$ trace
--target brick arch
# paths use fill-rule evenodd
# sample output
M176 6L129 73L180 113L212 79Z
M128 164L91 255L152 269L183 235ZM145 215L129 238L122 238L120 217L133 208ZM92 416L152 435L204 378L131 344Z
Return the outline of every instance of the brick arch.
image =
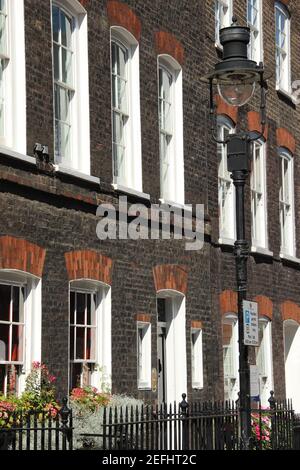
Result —
M157 31L159 32L155 32L155 46L157 54L167 54L171 56L181 65L183 65L184 59L184 48L182 44L178 41L176 37L171 34L167 32L161 31Z
M233 121L234 125L236 125L238 117L238 107L236 106L231 106L224 102L224 100L218 95L216 95L215 98L216 107L216 111L217 115L223 115L227 116Z
M4 236L0 238L0 269L13 269L18 270L32 274L38 277L42 277L46 252L46 250L35 244L31 243L24 239L17 238L10 236Z
M258 303L258 312L259 316L264 316L272 320L273 316L273 303L270 298L262 295L257 295L253 300Z
M130 32L134 36L138 42L140 41L141 31L141 23L139 19L133 11L127 5L116 0L109 0L107 4L107 14L109 22L111 26L120 26L124 28Z
M247 114L248 126L248 130L251 132L256 132L260 133L262 129L261 124L261 118L260 113L259 113L255 111L249 111ZM266 125L264 132L264 137L266 141L268 137L268 126Z
M293 320L300 324L300 307L295 303L291 301L287 300L281 304L281 308L282 320Z
M90 279L99 281L109 285L112 285L112 259L94 251L85 250L83 251L74 251L65 253L65 259L69 280L86 279Z
M294 137L287 129L283 128L277 128L276 133L277 146L280 147L284 147L288 149L292 154L295 154L296 146L296 142Z
M185 267L176 265L159 265L154 267L153 266L153 270L154 282L156 291L165 290L174 290L180 292L185 295L187 291L187 271Z
M230 290L224 290L219 296L220 308L220 312L222 316L230 312L230 313L234 313L238 314L238 305L237 292Z

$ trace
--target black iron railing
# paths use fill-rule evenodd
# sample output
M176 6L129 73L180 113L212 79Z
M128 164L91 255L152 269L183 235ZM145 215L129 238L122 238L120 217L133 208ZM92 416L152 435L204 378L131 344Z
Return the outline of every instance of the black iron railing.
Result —
M83 448L110 450L183 450L239 450L242 445L240 434L240 414L238 405L233 402L216 402L188 403L184 394L180 404L153 406L104 408L95 432L80 434L80 438ZM5 418L6 424L0 428L0 449L21 450L72 450L74 435L72 410L67 406L67 399L64 399L63 406L54 417L44 411L34 410L30 412L6 412ZM251 410L252 428L251 448L256 450L271 449L299 449L300 422L294 414L290 401L275 401L272 395L269 409L264 409L258 404L256 409Z

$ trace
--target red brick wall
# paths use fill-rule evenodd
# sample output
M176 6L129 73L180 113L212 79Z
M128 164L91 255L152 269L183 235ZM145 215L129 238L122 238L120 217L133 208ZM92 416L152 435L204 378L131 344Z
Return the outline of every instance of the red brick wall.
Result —
M30 273L38 277L42 277L45 258L46 250L35 244L31 243L24 239L15 238L10 236L4 236L0 238L0 269L15 269Z
M110 285L112 284L112 260L106 256L100 254L93 251L77 251L65 253L66 264L69 280L84 279L91 279L103 282L104 283Z
M185 295L187 291L187 272L185 268L180 266L172 265L161 265L153 268L154 281L156 292L165 289L170 289L175 290L184 294Z

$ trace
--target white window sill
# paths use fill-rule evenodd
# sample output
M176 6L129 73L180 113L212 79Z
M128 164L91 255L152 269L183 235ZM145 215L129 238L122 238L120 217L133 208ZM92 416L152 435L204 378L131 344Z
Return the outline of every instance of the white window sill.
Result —
M55 165L55 166L57 173L67 174L68 175L73 176L79 179L90 182L91 183L100 184L100 179L97 177L92 176L73 169L64 167L59 165Z
M292 94L292 92L291 90L287 90L283 89L280 85L276 85L276 91L280 94L284 96L286 98L290 100L293 104L297 104L295 99Z
M151 390L151 385L148 384L150 383L140 383L142 384L138 384L138 389L141 390Z
M279 256L283 259L294 263L300 264L300 259L294 256L286 254L281 252Z
M230 238L220 237L218 241L219 244L222 245L234 246L235 240Z
M251 245L251 253L256 253L261 254L265 256L273 257L273 252L266 248L265 248L258 246L253 245L252 247Z
M19 161L21 161L34 165L36 165L36 158L19 153L6 146L0 145L0 153L8 156Z
M223 51L223 47L219 41L215 41L215 48L219 50L221 52Z
M201 390L203 390L203 385L197 383L193 383L195 384L192 384L192 389Z
M112 185L113 189L117 191L135 196L136 196L143 199L150 200L150 195L142 192L119 184L113 183Z
M169 201L162 198L159 199L160 204L166 204L172 207L178 208L187 211L192 212L192 207L190 207L187 205L172 201Z

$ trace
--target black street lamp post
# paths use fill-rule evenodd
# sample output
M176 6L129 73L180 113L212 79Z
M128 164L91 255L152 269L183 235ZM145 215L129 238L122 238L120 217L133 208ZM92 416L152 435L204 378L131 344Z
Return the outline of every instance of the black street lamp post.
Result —
M225 141L220 140L214 136L215 124L213 119L212 129L212 133L216 142L227 146L227 167L236 190L236 239L234 247L238 300L239 346L239 368L240 390L239 398L240 414L240 431L242 448L247 449L251 448L250 371L248 359L248 346L244 344L244 333L243 302L246 298L247 280L247 262L249 255L249 246L245 238L244 190L246 181L250 171L252 142L263 137L266 123L265 109L267 85L265 79L265 73L262 62L258 65L247 58L247 49L250 39L250 28L237 26L235 17L232 26L220 30L220 41L223 47L223 58L222 62L217 63L213 72L200 79L210 85L210 112L212 119L215 111L213 88L216 84L220 96L226 103L232 106L241 106L247 103L253 95L256 84L260 84L261 101L260 105L261 121L261 128L259 133L242 132L228 135Z

